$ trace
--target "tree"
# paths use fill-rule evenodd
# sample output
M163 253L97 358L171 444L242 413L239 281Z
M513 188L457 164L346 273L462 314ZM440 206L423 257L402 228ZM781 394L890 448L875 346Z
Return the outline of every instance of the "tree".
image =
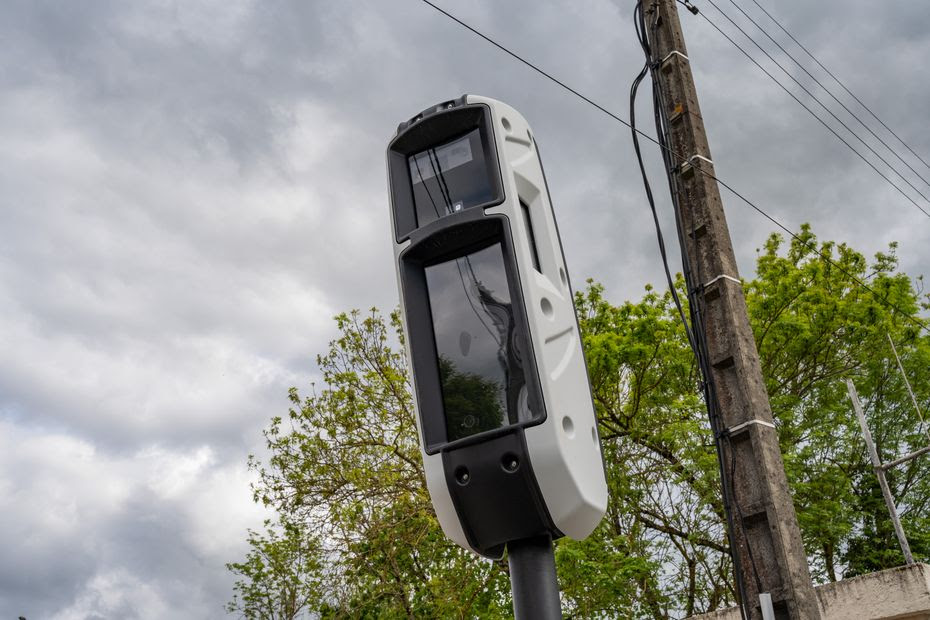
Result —
M611 502L609 526L614 536L637 540L635 545L656 567L641 587L650 617L663 618L679 613L687 615L714 608L733 600L730 576L714 448L709 438L707 415L697 389L697 369L669 293L660 295L649 287L641 301L614 306L603 297L603 287L590 281L587 290L576 298L607 468Z
M928 307L919 277L914 283L898 271L894 243L868 266L863 256L844 244L822 243L817 254L817 240L807 226L781 256L781 238L771 237L758 261L758 278L748 286L747 299L774 413L779 424L780 441L805 543L817 578L831 580L899 565L904 563L847 394L843 378L852 378L863 398L879 450L887 461L927 443L888 344L889 335L898 345L920 398L925 404L930 396L927 371L930 366L930 333L920 330L919 311ZM930 552L922 533L927 531L930 459L921 459L888 475L917 555L926 559ZM854 283L850 275L868 284L868 289Z
M918 397L925 404L930 396L927 374L930 337L915 320L928 298L898 269L893 246L869 265L862 255L843 244L819 243L807 226L789 245L773 234L759 253L756 278L743 284L804 540L817 580L832 580L903 563L842 380L852 376L866 402L877 440L888 454L901 454L926 442L891 357L887 335L900 344L913 383L923 375ZM651 558L664 568L659 576L671 615L682 615L714 609L733 600L716 461L704 408L696 394L696 370L668 294L660 296L648 288L642 301L614 306L604 299L602 287L592 282L577 300L608 466L612 500L622 498L626 520L642 527L641 536ZM890 476L916 556L928 558L926 542L930 459L923 459ZM636 532L629 523L617 526L618 531ZM683 281L677 283L684 299ZM623 464L617 472L610 463Z
M318 567L305 573L318 598L306 608L321 617L506 617L511 613L506 563L482 560L449 542L439 528L425 488L404 356L400 352L403 338L396 313L388 323L375 311L364 317L358 311L336 317L340 335L318 360L325 386L305 397L291 390L292 409L286 419L274 418L265 433L270 459L250 461L259 476L253 496L299 527L313 545ZM913 321L928 304L920 283L898 272L893 246L871 263L843 244L821 243L807 227L790 244L773 235L759 252L756 277L743 284L802 531L816 579L829 580L902 563L842 380L853 377L866 406L876 440L886 461L926 441L890 354L886 335L894 338L921 403L929 399L930 336ZM698 385L699 376L670 296L647 287L642 300L615 305L606 299L603 287L591 281L575 298L598 417L611 498L606 518L587 541L559 540L556 549L564 611L574 617L671 618L717 609L735 601L716 455ZM930 560L930 457L889 473L915 556ZM447 374L480 392L481 387Z
M319 598L307 608L323 617L508 617L511 607L507 563L484 560L450 542L441 532L426 491L405 357L398 349L403 340L396 313L391 316L390 325L374 310L364 318L358 311L336 317L340 336L331 343L329 352L317 358L326 387L303 398L295 388L289 393L293 406L286 418L274 417L264 436L270 457L266 464L253 457L249 464L260 476L253 490L253 498L302 526L303 535L317 541L321 570L315 573ZM560 543L561 578L570 610L615 609L618 601L632 609L640 605L636 598L638 584L650 582L654 566L637 550L630 548L627 539L604 534L580 543ZM270 575L253 571L251 578L270 581ZM477 389L468 377L451 377Z
M273 528L270 520L265 520L265 534L250 530L248 534L249 552L242 563L228 563L226 568L241 578L234 583L234 599L225 607L229 613L238 612L242 617L266 620L293 620L303 617L320 595L319 584L322 567L320 561L319 548L314 539L305 535L299 524L283 521Z
M393 334L386 321L374 309L366 318L356 311L335 318L341 334L317 360L326 387L303 398L295 388L289 393L293 406L286 419L275 417L265 433L270 458L267 465L252 457L249 465L260 474L253 499L302 524L305 534L320 542L318 555L325 567L320 576L319 597L312 609L323 617L428 617L501 616L509 604L505 565L484 561L452 544L441 532L426 491L405 357L389 342ZM396 313L389 319L397 344L403 342Z

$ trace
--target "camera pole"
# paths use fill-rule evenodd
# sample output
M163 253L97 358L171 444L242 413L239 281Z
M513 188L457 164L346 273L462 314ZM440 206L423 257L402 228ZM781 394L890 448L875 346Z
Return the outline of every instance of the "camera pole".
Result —
M515 620L560 620L562 617L552 540L549 534L510 542L507 546Z

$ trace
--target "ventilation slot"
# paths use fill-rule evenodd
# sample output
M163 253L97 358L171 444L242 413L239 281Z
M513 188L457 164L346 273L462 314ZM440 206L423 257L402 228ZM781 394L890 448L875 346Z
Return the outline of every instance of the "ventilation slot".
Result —
M533 262L533 266L536 271L541 273L541 269L538 251L530 214L529 206L520 198L520 205L526 230L529 238L530 249Z

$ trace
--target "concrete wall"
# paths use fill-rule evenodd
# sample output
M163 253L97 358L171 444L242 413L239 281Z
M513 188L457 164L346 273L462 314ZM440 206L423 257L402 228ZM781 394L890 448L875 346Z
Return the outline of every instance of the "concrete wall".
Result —
M823 620L930 620L930 567L926 564L917 564L873 573L816 587L815 591L818 597ZM692 620L740 620L739 611L736 607L692 617Z

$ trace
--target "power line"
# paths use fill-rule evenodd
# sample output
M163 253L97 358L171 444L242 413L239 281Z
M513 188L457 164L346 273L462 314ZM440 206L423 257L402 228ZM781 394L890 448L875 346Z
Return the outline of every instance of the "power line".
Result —
M693 169L714 180L747 205L759 213L798 242L817 254L829 264L843 273L854 283L873 294L878 301L922 330L930 334L930 325L910 315L889 300L887 295L882 296L875 290L808 241L798 235L714 174L703 170L701 166L695 166ZM419 0L471 32L576 96L614 120L629 128L682 161L687 160L670 147L661 144L657 139L638 129L634 129L628 122L587 97L471 26L439 7L430 0Z
M499 49L538 73L591 105L613 119L629 128L630 124L623 119L553 76L523 58L484 34L438 6L429 0L421 0L421 1ZM658 141L647 134L640 132L638 133L658 145Z
M916 170L893 148L873 130L816 77L775 39L734 0L728 1L790 59L853 118L925 184L930 186L930 182Z
M758 68L790 96L810 114L861 159L868 164L871 168L929 218L930 213L922 207L844 138L766 69L731 37L703 12L699 13L706 21L732 44ZM706 0L716 9L810 97L815 101L843 127L848 131L906 183L912 189L926 201L930 204L930 199L918 189L892 165L879 154L854 131L795 78L776 60L711 0Z
M825 66L773 16L756 0L751 1L771 20L797 45L824 71L838 84L863 108L906 148L922 163L930 169L930 165L880 118L833 73Z

